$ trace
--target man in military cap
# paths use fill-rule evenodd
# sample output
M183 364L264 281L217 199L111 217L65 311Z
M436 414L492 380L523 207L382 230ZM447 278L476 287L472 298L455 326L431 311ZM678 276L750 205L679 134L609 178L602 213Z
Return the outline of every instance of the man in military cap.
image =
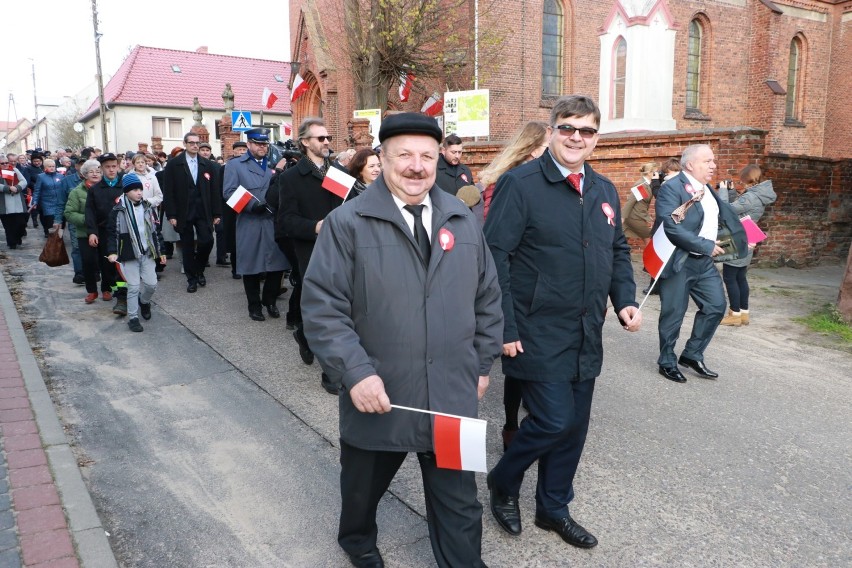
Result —
M222 221L224 237L227 251L230 255L230 264L233 279L239 279L243 278L236 272L236 260L237 256L236 249L236 212L225 204L223 196L223 214ZM244 155L248 150L247 143L243 141L237 141L232 144L233 155L229 162ZM220 170L219 194L223 195L223 185L226 162Z
M241 186L250 192L253 197L237 216L236 227L237 273L241 274L248 303L249 317L255 321L265 321L262 308L266 307L268 315L273 318L281 317L276 302L281 286L284 271L289 268L289 264L275 242L274 229L274 215L266 200L274 165L268 163L267 157L270 141L268 128L255 128L246 132L248 152L242 156L231 161L226 165L223 187L223 195L226 200ZM260 288L260 279L266 273L262 294Z
M213 227L220 222L222 203L215 190L217 186L217 165L199 155L200 138L197 134L190 132L184 136L185 151L168 161L162 176L163 205L166 218L180 236L184 271L187 279L187 292L192 293L196 292L199 286L204 287L207 283L204 270L213 247Z
M495 267L476 218L462 202L435 185L441 131L434 119L415 113L403 113L387 117L380 128L382 175L356 199L348 202L325 217L305 277L302 300L304 329L311 346L333 384L339 386L342 503L338 540L354 566L379 567L384 565L377 546L376 509L407 453L416 451L424 482L429 536L438 567L484 567L481 557L482 512L473 472L437 468L432 441L432 419L428 414L391 408L391 404L476 418L479 400L488 387L490 367L501 350L502 330L501 298Z

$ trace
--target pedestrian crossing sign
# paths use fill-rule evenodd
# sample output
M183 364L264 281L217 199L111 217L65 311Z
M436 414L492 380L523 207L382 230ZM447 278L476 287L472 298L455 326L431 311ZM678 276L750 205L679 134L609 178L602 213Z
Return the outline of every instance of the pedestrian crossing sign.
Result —
M251 117L251 113L247 111L232 111L231 114L232 130L238 132L243 132L252 129Z

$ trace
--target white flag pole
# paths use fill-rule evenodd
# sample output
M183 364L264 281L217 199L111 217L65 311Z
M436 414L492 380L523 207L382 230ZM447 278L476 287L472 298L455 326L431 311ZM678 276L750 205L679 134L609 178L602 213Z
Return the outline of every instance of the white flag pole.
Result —
M475 418L438 412L433 411L398 405L391 404L391 407L394 408L429 414L438 416L442 416L459 419L468 420L476 420L482 422L488 422L485 420Z

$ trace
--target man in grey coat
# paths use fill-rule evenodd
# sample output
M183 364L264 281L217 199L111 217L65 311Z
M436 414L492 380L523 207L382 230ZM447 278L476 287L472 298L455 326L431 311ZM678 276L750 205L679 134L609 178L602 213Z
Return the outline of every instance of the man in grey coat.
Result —
M341 484L342 504L338 540L354 566L384 566L377 546L376 512L379 501L408 453L416 451L423 476L431 542L438 567L481 567L481 508L473 472L437 468L433 449L431 416L422 413L390 408L392 404L476 418L478 401L485 392L492 363L501 350L503 320L496 271L477 221L464 204L435 185L435 177L441 131L433 119L415 113L402 113L385 119L379 133L383 174L357 198L336 209L324 220L304 280L302 307L305 333L315 354L331 380L340 385Z
M273 171L273 164L268 164L269 129L255 128L246 132L249 151L244 155L231 161L224 170L223 196L227 201L241 185L254 196L236 217L236 245L237 257L236 274L241 274L248 303L249 317L255 321L265 321L261 307L265 306L270 317L279 318L280 312L276 304L284 272L290 266L286 258L275 242L274 231L274 213L267 205L266 198ZM260 288L260 280L265 275L262 295Z

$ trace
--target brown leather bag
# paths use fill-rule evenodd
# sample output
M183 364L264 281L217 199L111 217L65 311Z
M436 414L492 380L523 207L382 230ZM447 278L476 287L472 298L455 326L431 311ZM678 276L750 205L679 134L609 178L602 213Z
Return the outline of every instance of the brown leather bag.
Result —
M52 231L49 235L42 251L39 257L39 261L44 263L51 267L63 266L69 264L69 258L66 250L64 241L58 231Z

